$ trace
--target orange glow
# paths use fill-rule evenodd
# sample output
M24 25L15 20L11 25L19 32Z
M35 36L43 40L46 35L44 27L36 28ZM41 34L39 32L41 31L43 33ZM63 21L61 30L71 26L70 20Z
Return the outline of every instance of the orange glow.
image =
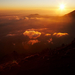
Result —
M31 30L33 31L26 31L22 34L26 36L28 36L31 40L32 38L35 39L37 38L40 37L41 33L37 31Z
M66 35L70 35L67 33L62 33L58 32L60 33L54 33L53 35L59 36L60 37Z
M30 14L33 13L34 15L35 13L41 14L41 15L51 15L51 16L57 16L57 15L60 15L60 9L58 10L58 8L50 8L50 7L46 8L45 7L44 8L41 8L41 7L40 8L22 8L22 7L16 7L16 8L0 8L0 14L1 12L6 14L12 14L10 12L15 12L16 13L16 12L20 14L24 14L25 15L25 13ZM66 10L63 11L63 13L61 15L64 14L65 15L66 13L69 13L69 12L74 10L74 8L70 8L70 7L69 8L66 8ZM44 18L36 18L37 20L40 20ZM60 8L60 7L59 7Z
M33 44L32 45L41 41L36 40L31 40L27 43L29 44Z
M51 34L45 34L45 36L51 36Z

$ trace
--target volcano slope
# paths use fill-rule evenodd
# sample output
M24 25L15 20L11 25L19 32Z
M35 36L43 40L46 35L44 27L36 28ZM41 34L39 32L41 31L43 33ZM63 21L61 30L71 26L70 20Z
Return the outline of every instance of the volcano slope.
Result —
M49 49L46 49L39 53L34 54L25 56L26 55L18 55L17 52L14 51L13 53L8 55L3 58L2 58L1 62L3 63L0 63L0 75L32 75L30 74L37 75L51 75L49 74L53 75L57 75L55 74L62 75L69 75L67 74L74 75L75 73L75 38L70 44L66 45L63 44L62 46L58 48L53 50Z

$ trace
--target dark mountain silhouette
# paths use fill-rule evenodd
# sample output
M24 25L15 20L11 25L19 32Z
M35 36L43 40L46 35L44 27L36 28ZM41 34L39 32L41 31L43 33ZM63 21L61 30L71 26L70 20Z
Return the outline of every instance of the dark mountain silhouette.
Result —
M5 63L13 60L17 60L18 57L19 59L19 54L15 51L14 51L10 54L6 55L3 57L2 58L0 61L0 65L2 63Z
M53 75L57 75L55 74L62 75L69 75L67 74L74 75L75 73L75 38L70 44L66 45L61 44L63 45L62 46L56 49L52 50L46 49L40 53L37 53L32 55L21 57L22 58L18 57L17 51L16 53L15 51L11 54L14 55L14 56L15 57L13 58L17 57L17 59L10 61L5 62L7 63L0 64L0 75L26 75L24 74L28 75L32 75L30 74L37 75L51 75L49 74ZM12 55L12 57L9 58L12 58L13 57ZM5 58L7 58L6 56Z
M68 17L75 18L75 10L65 15L64 16L64 17Z
M62 15L62 20L66 22L68 22L66 23L68 24L62 23L66 25L65 26L64 28L67 33L68 30L68 32L71 36L75 36L73 34L75 31L75 10L71 12L63 16Z

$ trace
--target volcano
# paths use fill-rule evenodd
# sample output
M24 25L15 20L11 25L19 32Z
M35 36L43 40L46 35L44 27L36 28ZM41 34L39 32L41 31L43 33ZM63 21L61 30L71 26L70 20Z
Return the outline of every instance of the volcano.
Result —
M75 10L65 15L64 16L64 17L68 17L75 18Z

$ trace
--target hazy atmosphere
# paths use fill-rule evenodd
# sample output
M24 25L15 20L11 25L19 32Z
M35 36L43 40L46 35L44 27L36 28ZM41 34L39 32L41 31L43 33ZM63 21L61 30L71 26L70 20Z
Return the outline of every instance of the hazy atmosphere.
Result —
M0 75L32 75L30 74L37 75L57 75L55 74L62 75L69 75L67 74L74 75L75 73L75 51L75 0L0 0Z

